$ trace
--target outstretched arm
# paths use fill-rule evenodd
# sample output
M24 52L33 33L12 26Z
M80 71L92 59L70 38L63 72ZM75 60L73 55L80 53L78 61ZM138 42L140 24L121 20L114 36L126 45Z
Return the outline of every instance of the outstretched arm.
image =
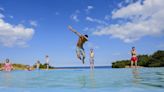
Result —
M80 33L75 30L70 26L68 26L68 29L76 34L76 35L81 36L82 36Z

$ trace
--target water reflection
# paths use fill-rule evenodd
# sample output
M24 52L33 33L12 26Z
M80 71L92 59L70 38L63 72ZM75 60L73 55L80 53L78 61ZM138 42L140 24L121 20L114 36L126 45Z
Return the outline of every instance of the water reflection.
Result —
M133 83L137 84L140 83L140 78L141 80L140 75L140 73L138 69L137 68L133 68L135 69L132 69L133 81Z
M90 83L89 83L91 87L96 87L96 82L94 72L95 71L91 71L90 74Z
M94 71L90 71L90 73L84 73L84 72L80 74L80 76L78 78L78 83L79 83L81 88L89 88L87 87L91 88L95 88L96 86L96 81L94 73Z
M87 84L86 77L85 73L82 73L82 75L80 75L79 80L78 78L80 85L81 89L82 88L86 87L86 82Z
M4 82L4 86L9 87L11 86L11 82L12 78L11 73L7 72L5 72L3 78L4 76L3 84Z

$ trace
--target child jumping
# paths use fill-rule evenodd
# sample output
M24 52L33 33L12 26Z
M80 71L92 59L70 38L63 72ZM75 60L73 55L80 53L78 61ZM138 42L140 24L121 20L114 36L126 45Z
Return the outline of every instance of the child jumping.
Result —
M77 57L81 60L82 60L83 65L85 63L84 59L85 61L85 52L83 46L86 41L88 41L88 35L83 35L78 32L75 30L70 26L68 26L68 29L75 33L79 38L77 44L76 51ZM82 59L81 57L82 55Z

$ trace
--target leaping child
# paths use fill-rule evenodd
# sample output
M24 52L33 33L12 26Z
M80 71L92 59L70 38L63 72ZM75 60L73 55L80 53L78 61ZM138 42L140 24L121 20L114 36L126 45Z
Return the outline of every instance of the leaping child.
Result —
M77 57L81 60L82 60L83 65L85 63L84 59L85 61L85 52L83 46L86 41L88 41L88 35L83 35L75 30L70 26L68 26L68 29L75 33L79 38L77 44L76 51ZM82 57L81 58L81 56L82 56Z

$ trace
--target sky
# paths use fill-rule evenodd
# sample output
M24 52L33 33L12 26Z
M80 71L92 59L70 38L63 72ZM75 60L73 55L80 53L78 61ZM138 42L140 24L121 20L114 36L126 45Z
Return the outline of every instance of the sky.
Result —
M106 66L110 65L115 61L125 59L130 59L131 55L130 54L131 47L135 45L138 54L146 54L150 55L159 50L164 50L164 10L164 5L163 0L0 0L0 62L4 62L5 58L9 58L13 64L14 63L28 64L33 65L39 59L41 63L45 63L45 55L48 55L50 59L50 64L58 67L63 66L89 66L89 49L94 47L95 57L95 65L98 66L106 65ZM76 57L76 45L78 38L75 34L68 30L67 25L71 25L75 29L82 34L89 34L89 40L84 46L86 53L86 60L84 65Z

